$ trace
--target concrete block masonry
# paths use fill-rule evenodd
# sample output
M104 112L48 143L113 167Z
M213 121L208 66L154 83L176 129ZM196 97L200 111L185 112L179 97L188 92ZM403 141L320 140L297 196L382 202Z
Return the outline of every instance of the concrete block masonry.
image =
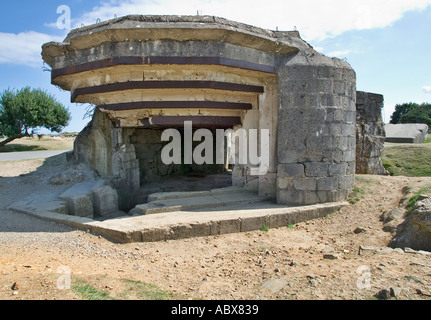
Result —
M268 156L269 163L265 165L265 177L256 177L252 173L257 164L235 163L232 173L232 185L255 191L260 195L272 196L281 205L305 205L342 200L353 188L352 165L355 161L355 126L356 74L350 65L343 60L327 57L317 52L294 31L271 31L212 16L136 16L132 15L111 20L107 22L73 30L62 43L51 42L44 45L42 55L45 62L52 67L52 83L70 92L73 102L91 103L97 106L92 121L76 139L73 161L85 164L105 179L112 179L119 196L120 209L127 212L139 204L135 198L141 186L167 177L192 173L216 174L233 163L181 164L167 165L161 162L160 153L164 146L160 138L163 130L183 128L185 120L193 122L193 128L210 130L225 129L268 132L269 143L263 142L262 135L255 148ZM69 204L90 207L84 197ZM334 177L339 183L321 183L322 178ZM237 147L232 156L237 160L239 151ZM183 143L182 155L187 154Z
M93 186L93 183L83 183L79 184L76 184L61 195L60 195L59 199L66 203L68 213L71 215L85 217L93 217L94 213L91 190Z
M98 180L100 181L80 183L74 185L67 190L58 197L59 200L64 202L66 206L66 210L67 214L74 216L86 217L93 218L94 216L98 217L118 211L118 195L115 189L105 184L105 180Z
M356 164L350 163L349 166L351 167L355 166L355 172L358 174L376 174L381 175L387 173L382 163L381 157L383 153L385 138L385 126L382 117L382 111L384 104L384 98L382 95L357 91L356 108Z

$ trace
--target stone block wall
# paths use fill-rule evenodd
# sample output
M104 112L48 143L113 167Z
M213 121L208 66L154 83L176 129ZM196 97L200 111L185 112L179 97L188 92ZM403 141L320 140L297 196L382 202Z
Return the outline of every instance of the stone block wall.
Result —
M356 151L356 174L370 174L381 175L387 173L382 163L381 157L383 152L385 139L385 129L381 114L384 103L384 97L379 94L370 93L359 91L357 92L356 109L356 138L357 142Z
M356 75L349 65L339 60L327 58L310 50L301 52L291 59L285 60L279 71L279 91L280 103L278 123L278 160L277 199L278 203L300 205L339 201L344 200L349 192L353 189L355 169L355 151L356 147L355 126Z
M96 107L92 120L76 138L74 146L74 153L73 160L78 163L83 163L90 169L95 171L98 176L105 179L109 179L118 192L119 209L127 211L135 205L134 200L136 194L140 188L139 163L136 157L134 145L130 143L130 137L134 130L125 128L115 128L113 123L109 118L107 114L102 112Z
M301 39L298 32L282 32L265 30L214 17L127 16L105 23L73 30L62 43L48 43L43 46L43 58L52 68L52 83L70 91L75 102L90 103L99 106L91 123L78 137L75 149L76 161L86 163L102 177L111 177L116 185L123 209L139 188L140 180L152 180L154 174L166 169L154 164L154 156L162 145L148 142L145 137L137 134L140 129L157 129L162 124L171 126L169 119L210 119L211 125L203 121L200 127L268 130L269 134L268 152L269 160L266 174L251 178L251 164L235 165L233 172L233 182L264 195L272 196L275 190L278 204L305 205L344 200L353 188L356 158L356 74L350 65L344 61L322 55ZM196 82L206 83L203 92ZM185 90L177 90L177 85L184 86ZM164 87L152 87L162 82Z

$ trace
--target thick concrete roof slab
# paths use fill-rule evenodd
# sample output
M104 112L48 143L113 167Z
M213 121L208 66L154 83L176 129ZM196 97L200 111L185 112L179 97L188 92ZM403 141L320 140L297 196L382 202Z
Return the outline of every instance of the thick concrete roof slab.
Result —
M50 42L44 45L42 55L45 61L51 66L53 57L61 56L70 51L88 49L106 42L171 40L180 41L219 41L281 55L297 52L302 49L311 47L300 38L299 31L272 31L212 16L174 16L130 15L123 17L72 30L62 43Z

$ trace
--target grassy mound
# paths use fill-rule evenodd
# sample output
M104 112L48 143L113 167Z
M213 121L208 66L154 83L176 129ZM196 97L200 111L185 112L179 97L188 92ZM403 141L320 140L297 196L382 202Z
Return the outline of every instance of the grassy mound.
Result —
M420 177L431 176L431 139L427 139L426 143L420 144L415 144L409 145L405 144L395 145L386 145L382 157L383 164L392 176L399 176Z

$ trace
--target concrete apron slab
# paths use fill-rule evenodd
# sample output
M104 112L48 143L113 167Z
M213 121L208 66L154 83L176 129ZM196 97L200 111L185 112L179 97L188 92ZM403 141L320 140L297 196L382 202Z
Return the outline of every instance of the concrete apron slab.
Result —
M348 204L344 202L330 203L297 207L292 207L274 204L273 202L261 202L237 206L231 206L220 208L170 212L139 216L126 216L104 221L98 221L87 218L65 215L60 213L44 210L33 210L26 207L15 206L10 209L50 221L63 224L101 236L113 241L121 243L146 242L155 242L205 236L210 236L259 230L263 227L277 228L323 217L336 212Z
M170 212L196 210L202 210L210 208L212 210L217 207L221 207L236 206L260 202L265 200L269 200L269 197L259 196L254 193L245 191L243 188L233 187L228 187L206 191L184 192L176 192L158 193L148 196L148 203L136 206L134 209L129 212L135 215L140 215L157 214L165 212Z

